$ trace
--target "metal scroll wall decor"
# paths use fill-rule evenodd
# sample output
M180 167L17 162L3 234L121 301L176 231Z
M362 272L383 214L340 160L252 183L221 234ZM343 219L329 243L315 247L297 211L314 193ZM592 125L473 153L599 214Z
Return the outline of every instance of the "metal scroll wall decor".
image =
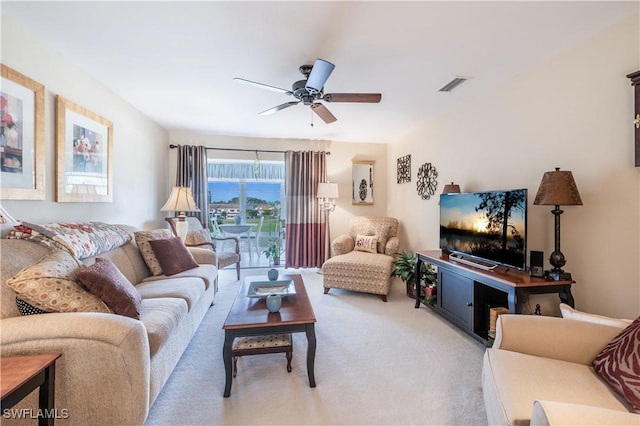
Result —
M435 194L437 186L437 181L438 173L435 167L430 163L425 163L419 167L417 178L417 191L423 200L428 200Z
M402 183L411 182L411 154L403 156L397 159L397 182L398 184Z

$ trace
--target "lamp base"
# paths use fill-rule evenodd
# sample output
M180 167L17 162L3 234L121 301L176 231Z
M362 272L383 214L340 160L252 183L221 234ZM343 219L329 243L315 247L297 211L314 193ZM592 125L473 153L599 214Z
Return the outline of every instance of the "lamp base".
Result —
M544 271L546 272L544 274L545 278L550 279L556 281L572 281L572 279L571 274L562 270L552 270L548 271Z

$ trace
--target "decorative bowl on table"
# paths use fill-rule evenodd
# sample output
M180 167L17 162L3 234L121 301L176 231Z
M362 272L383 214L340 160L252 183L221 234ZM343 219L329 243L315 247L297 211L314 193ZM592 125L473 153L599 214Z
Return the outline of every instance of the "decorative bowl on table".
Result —
M296 294L295 287L291 279L271 280L258 279L262 277L247 277L251 278L247 293L247 297L259 298L260 297L265 297L272 294L284 296L287 295Z

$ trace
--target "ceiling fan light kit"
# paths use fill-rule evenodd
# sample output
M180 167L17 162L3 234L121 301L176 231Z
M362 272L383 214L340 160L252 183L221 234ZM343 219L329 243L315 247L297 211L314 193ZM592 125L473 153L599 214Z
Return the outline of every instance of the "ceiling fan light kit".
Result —
M324 93L324 85L335 67L335 65L322 59L316 59L314 65L303 65L298 68L303 75L305 79L294 82L290 91L285 89L241 78L233 78L236 82L247 85L277 92L292 96L298 100L284 103L268 109L259 113L259 115L269 115L292 106L302 103L307 106L327 124L334 122L338 119L319 101L330 102L373 103L380 103L382 95L378 93Z

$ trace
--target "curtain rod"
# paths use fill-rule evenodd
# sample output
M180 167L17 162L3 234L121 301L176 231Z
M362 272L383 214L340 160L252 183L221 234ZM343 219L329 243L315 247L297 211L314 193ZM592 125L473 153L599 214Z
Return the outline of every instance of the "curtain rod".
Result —
M276 150L262 150L233 148L214 148L206 147L206 150L212 150L235 151L252 152L273 153L285 153L288 151ZM169 147L171 149L178 148L178 145L172 144L170 144ZM331 155L331 151L324 151L327 155Z

